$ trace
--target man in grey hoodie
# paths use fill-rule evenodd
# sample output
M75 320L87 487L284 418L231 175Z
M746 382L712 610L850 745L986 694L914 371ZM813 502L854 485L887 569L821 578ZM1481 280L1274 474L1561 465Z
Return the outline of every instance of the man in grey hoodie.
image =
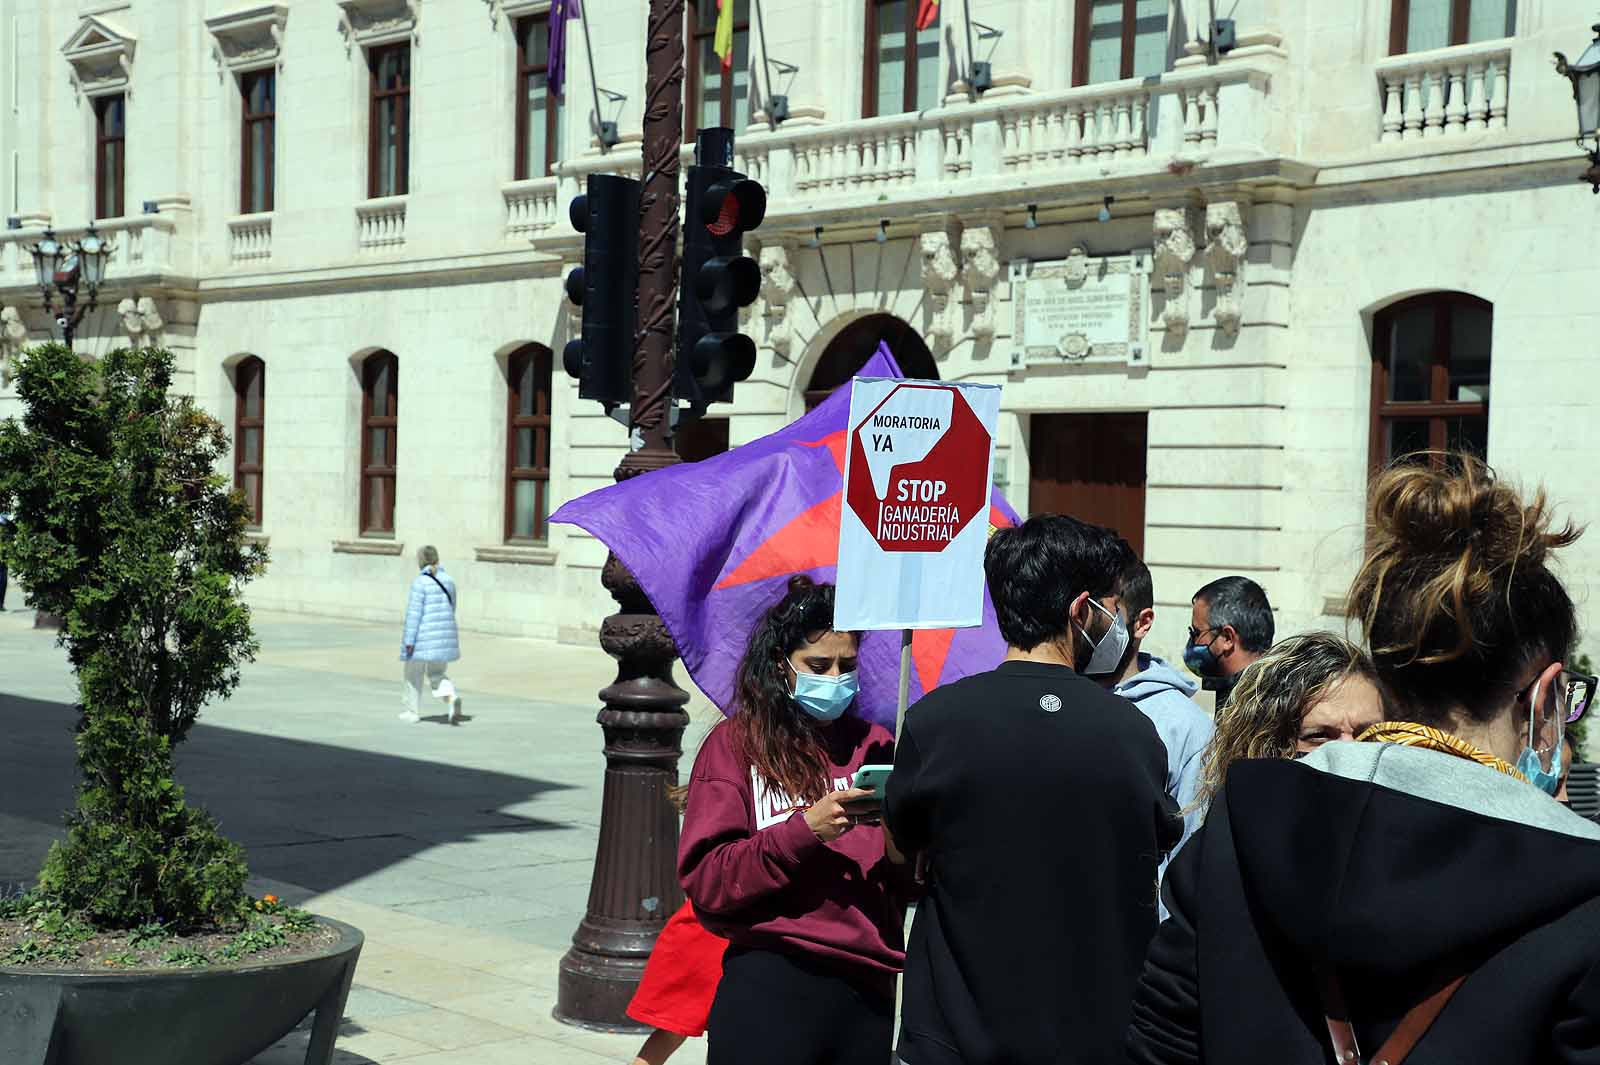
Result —
M1108 609L1124 611L1129 634L1128 648L1118 668L1100 680L1114 693L1130 701L1151 720L1167 750L1166 792L1177 804L1185 819L1181 842L1160 862L1159 873L1163 876L1168 864L1198 827L1203 813L1194 808L1204 754L1215 730L1211 719L1192 699L1199 685L1157 656L1141 651L1141 643L1151 630L1154 619L1152 578L1148 569L1129 546L1113 599L1104 602ZM1162 920L1167 916L1164 904L1159 912Z

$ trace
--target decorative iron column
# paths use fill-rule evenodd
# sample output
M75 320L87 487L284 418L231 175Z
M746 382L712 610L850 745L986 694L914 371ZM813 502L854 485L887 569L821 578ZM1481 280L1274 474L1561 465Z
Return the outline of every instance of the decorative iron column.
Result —
M683 900L676 873L679 822L666 794L676 780L689 695L675 684L671 669L677 651L665 626L632 574L612 555L605 564L601 580L620 608L602 623L599 643L619 663L616 681L600 692L606 766L599 838L586 915L560 965L556 1019L582 1027L616 1031L648 1031L624 1015L660 929ZM637 317L640 329L634 356L630 417L634 447L614 473L618 482L678 463L671 437L670 411L674 370L675 310L678 277L679 183L684 65L683 0L651 0L648 27Z

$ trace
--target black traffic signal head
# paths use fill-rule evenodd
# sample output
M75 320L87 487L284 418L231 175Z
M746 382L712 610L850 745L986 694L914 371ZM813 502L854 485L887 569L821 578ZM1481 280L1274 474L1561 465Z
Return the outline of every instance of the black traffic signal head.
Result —
M583 265L571 271L564 284L568 297L582 308L582 331L563 350L563 365L567 373L580 381L579 398L597 400L610 408L631 401L638 266L638 244L640 183L634 179L604 174L589 174L586 193L574 198L568 212L574 228L585 235Z
M760 184L727 167L695 166L688 171L675 394L688 405L679 416L698 417L712 402L731 402L735 382L748 378L757 362L754 340L738 332L738 311L756 300L760 287L760 272L755 260L743 254L742 237L764 221L767 194Z

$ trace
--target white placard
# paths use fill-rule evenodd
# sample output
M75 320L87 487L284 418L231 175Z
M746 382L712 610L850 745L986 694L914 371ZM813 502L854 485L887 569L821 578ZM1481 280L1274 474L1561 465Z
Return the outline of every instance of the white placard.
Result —
M853 379L841 519L834 625L843 630L861 630L971 627L982 624L983 556L989 530L991 476L1000 398L1000 386L859 378Z

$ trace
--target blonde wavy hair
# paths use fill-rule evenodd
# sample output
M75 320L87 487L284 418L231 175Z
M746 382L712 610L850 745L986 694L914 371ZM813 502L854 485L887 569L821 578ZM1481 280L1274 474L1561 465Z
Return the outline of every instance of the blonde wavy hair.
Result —
M1228 769L1238 760L1257 758L1288 759L1295 754L1300 726L1306 712L1348 676L1359 675L1377 682L1373 663L1359 647L1333 632L1317 631L1284 639L1244 670L1227 704L1215 716L1215 736L1207 748L1195 808L1208 806L1224 783Z

